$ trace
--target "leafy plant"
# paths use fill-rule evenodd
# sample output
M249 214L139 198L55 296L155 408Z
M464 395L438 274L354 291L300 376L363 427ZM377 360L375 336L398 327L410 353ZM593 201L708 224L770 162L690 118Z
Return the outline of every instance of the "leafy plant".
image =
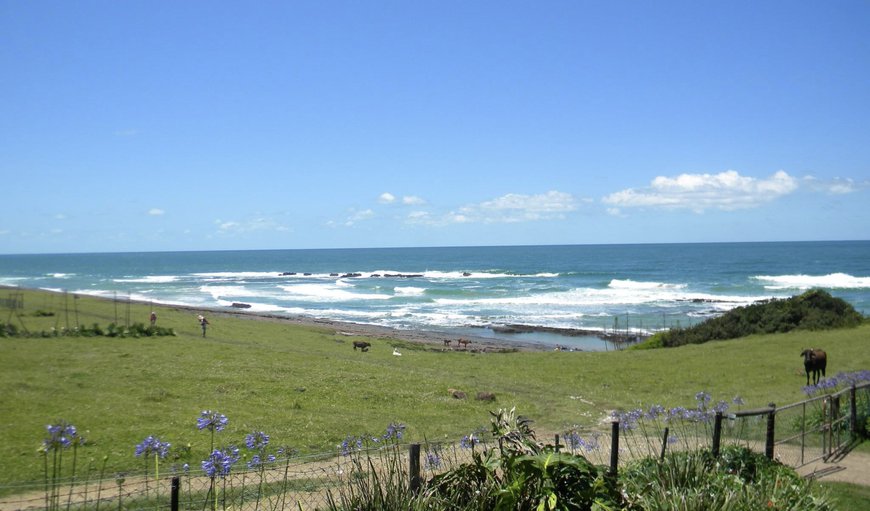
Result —
M502 409L493 414L491 432L499 448L473 454L473 461L435 477L430 483L430 495L436 508L457 509L493 509L500 510L519 509L556 510L607 509L615 504L617 496L615 482L607 475L606 468L595 466L582 456L558 451L551 445L542 445L537 442L529 420L515 415L515 409L508 410Z

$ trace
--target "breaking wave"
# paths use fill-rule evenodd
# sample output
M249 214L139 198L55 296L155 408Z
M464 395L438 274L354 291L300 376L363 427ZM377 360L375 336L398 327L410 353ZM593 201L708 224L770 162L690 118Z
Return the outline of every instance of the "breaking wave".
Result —
M858 277L843 273L834 273L826 275L816 276L800 274L792 275L768 276L755 276L754 279L763 282L765 289L776 290L787 290L791 289L802 290L814 288L841 289L859 289L870 288L870 277Z

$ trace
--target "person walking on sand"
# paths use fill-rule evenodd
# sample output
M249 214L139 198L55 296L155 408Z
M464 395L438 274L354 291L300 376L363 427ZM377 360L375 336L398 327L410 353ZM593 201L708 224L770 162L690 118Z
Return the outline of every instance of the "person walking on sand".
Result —
M206 336L207 325L210 323L208 321L204 316L200 315L198 317L202 330L202 337L205 338Z

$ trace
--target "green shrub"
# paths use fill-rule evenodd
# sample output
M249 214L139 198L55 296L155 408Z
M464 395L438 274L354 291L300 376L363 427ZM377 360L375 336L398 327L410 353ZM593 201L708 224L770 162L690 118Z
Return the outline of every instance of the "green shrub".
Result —
M616 508L618 493L613 479L607 476L606 467L597 467L582 456L558 451L551 445L542 445L536 442L528 420L516 416L514 409L493 413L492 434L499 448L473 454L473 461L435 477L429 484L427 499L432 509L452 509L485 510L496 509L579 510Z
M719 510L794 509L809 511L833 510L833 506L824 492L816 491L812 483L802 478L792 469L741 446L726 447L718 460L707 450L671 453L660 462L651 458L641 460L620 473L625 510L652 510L667 509L702 510L715 509Z
M668 347L702 343L714 340L732 339L755 334L783 333L795 330L820 330L859 326L865 319L850 304L822 290L812 290L798 296L780 300L776 299L736 308L718 317L710 319L692 327L683 329L679 328L660 333L661 338L654 341Z

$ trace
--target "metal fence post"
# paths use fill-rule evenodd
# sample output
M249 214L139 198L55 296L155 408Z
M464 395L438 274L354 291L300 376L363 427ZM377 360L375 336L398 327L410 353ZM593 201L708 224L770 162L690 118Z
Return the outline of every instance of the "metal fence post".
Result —
M416 443L410 445L409 454L409 476L410 491L415 494L419 491L421 484L421 445Z
M772 460L774 456L775 428L776 405L770 402L769 406L771 409L768 415L767 422L767 427L765 447L765 455L767 458Z
M178 476L174 476L171 480L171 498L170 507L171 511L178 511L179 509L180 478Z
M612 436L611 449L610 472L611 475L616 476L618 469L619 434L620 426L619 421L612 421Z
M717 411L715 415L714 424L713 435L712 450L712 454L715 458L719 456L720 451L720 447L722 424L722 420L723 416L721 411Z

